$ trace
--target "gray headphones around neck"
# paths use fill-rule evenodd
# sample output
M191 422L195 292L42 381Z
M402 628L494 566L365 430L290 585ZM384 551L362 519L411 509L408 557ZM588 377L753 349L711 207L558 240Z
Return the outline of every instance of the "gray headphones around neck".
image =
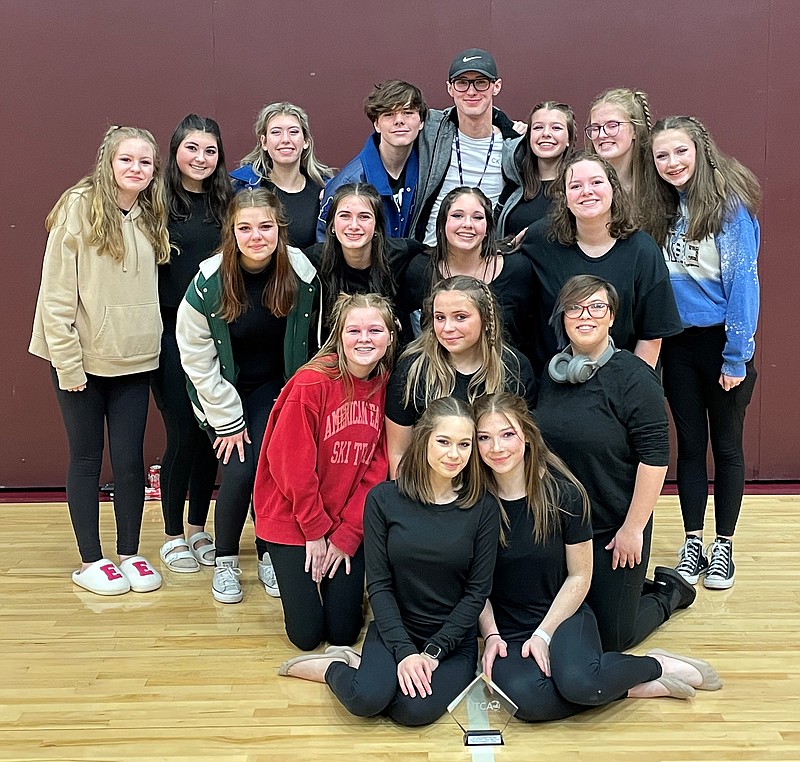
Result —
M601 367L608 363L617 350L611 337L609 335L608 346L595 361L584 355L574 355L570 347L555 355L548 364L548 373L551 378L558 383L566 383L577 384L584 383L594 376Z

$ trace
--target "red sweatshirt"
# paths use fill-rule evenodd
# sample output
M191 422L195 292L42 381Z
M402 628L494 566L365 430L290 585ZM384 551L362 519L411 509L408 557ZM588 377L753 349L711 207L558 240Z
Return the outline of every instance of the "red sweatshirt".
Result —
M295 374L284 387L269 417L257 468L254 495L257 537L279 544L298 545L325 537L351 557L363 541L363 514L366 495L371 488L387 478L388 468L384 428L385 379L353 380L352 396L348 400L344 381L331 379L314 369L304 369Z

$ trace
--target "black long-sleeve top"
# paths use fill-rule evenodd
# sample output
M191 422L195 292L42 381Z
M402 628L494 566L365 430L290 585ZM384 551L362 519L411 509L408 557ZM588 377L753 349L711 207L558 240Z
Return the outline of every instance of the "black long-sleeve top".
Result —
M476 635L478 617L490 592L499 536L499 508L495 499L485 495L472 508L461 508L455 502L441 505L420 504L401 495L395 482L384 482L371 489L365 504L364 527L367 590L379 633L398 663L409 655L418 653L426 642L441 647L443 659L467 637Z
M515 347L526 352L529 345L529 323L528 316L531 310L534 290L534 270L530 260L517 252L501 256L502 268L495 278L487 284L490 290L496 298L502 315L505 337ZM441 278L435 276L431 256L424 251L413 258L407 268L398 298L398 303L402 310L411 314L421 310L424 299L430 294L433 284Z

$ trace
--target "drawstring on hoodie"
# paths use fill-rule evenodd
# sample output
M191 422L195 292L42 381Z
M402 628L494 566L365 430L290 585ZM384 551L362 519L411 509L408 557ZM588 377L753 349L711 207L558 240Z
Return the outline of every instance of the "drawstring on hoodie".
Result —
M141 271L140 264L140 258L137 241L136 233L133 228L134 220L138 218L141 214L141 209L137 203L136 202L127 215L123 215L122 228L125 255L123 258L122 265L123 273L128 271L126 263L127 253L132 250L135 257L136 272L138 275ZM127 245L132 242L132 246Z

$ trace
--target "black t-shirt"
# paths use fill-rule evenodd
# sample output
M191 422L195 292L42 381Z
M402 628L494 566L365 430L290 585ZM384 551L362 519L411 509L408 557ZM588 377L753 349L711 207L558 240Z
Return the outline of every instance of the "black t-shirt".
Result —
M475 637L477 620L490 591L499 535L499 510L495 499L485 496L469 509L461 508L455 503L432 505L419 503L401 495L395 482L384 482L373 488L366 498L364 514L364 540L367 590L379 633L398 663L407 656L419 652L426 641L443 648L443 656L449 654L467 637Z
M642 231L636 231L628 239L618 239L607 253L599 257L588 257L578 245L566 246L548 239L549 221L545 219L533 224L529 229L522 244L522 251L533 263L538 285L533 311L534 354L531 361L539 374L559 348L549 322L559 291L569 278L582 274L595 275L613 284L619 295L619 305L610 333L617 347L634 351L637 341L662 338L681 333L682 326L662 252L653 239Z
M404 164L398 177L394 179L387 171L387 177L389 185L397 202L397 195L403 188L404 190L407 164Z
M554 180L541 181L541 187L535 196L529 200L521 199L508 214L505 219L503 236L515 235L535 222L547 216L553 200L545 194Z
M413 426L427 406L420 389L407 406L404 401L407 376L414 357L404 356L398 362L388 381L385 412L388 419L401 426ZM504 363L506 370L506 391L523 397L531 411L535 407L538 387L530 364L526 357L510 346L504 353ZM468 386L474 374L463 374L456 371L455 387L449 395L468 402ZM485 393L482 389L478 396Z
M233 355L239 370L236 386L246 394L266 383L278 383L278 392L284 377L284 340L287 318L274 316L262 302L264 288L274 274L274 261L265 270L255 274L242 270L248 301L248 307L236 320L229 324Z
M632 498L638 465L667 466L669 458L668 426L663 390L655 371L644 361L626 351L619 351L584 384L557 383L545 372L542 376L535 416L547 445L563 459L588 492L592 508L592 525L596 533L618 529L624 521Z
M263 184L265 188L275 193L283 206L288 223L288 244L302 249L313 245L316 239L316 228L320 207L320 193L323 188L307 177L304 189L294 193L285 191L268 181Z
M535 542L533 536L534 522L527 505L527 497L511 501L501 500L510 523L505 528L507 544L499 546L490 598L498 631L504 639L527 639L541 623L568 575L565 546L578 544L592 539L591 519L582 517L582 503L578 489L562 477L557 477L560 491L558 520L550 536L543 542Z
M188 219L180 220L171 216L168 221L169 242L175 246L171 250L171 262L158 266L158 276L159 298L163 316L174 323L178 308L192 279L197 273L201 262L212 255L220 246L221 226L213 220L206 207L206 194L187 192L191 203Z
M502 256L503 266L498 275L487 285L499 303L503 323L505 336L509 343L527 353L529 343L529 317L535 280L533 268L529 260L517 252ZM434 276L432 261L428 253L422 253L411 260L402 283L398 300L403 311L413 315L421 310L424 299L429 295L433 284L440 279ZM419 326L419 316L414 323Z

